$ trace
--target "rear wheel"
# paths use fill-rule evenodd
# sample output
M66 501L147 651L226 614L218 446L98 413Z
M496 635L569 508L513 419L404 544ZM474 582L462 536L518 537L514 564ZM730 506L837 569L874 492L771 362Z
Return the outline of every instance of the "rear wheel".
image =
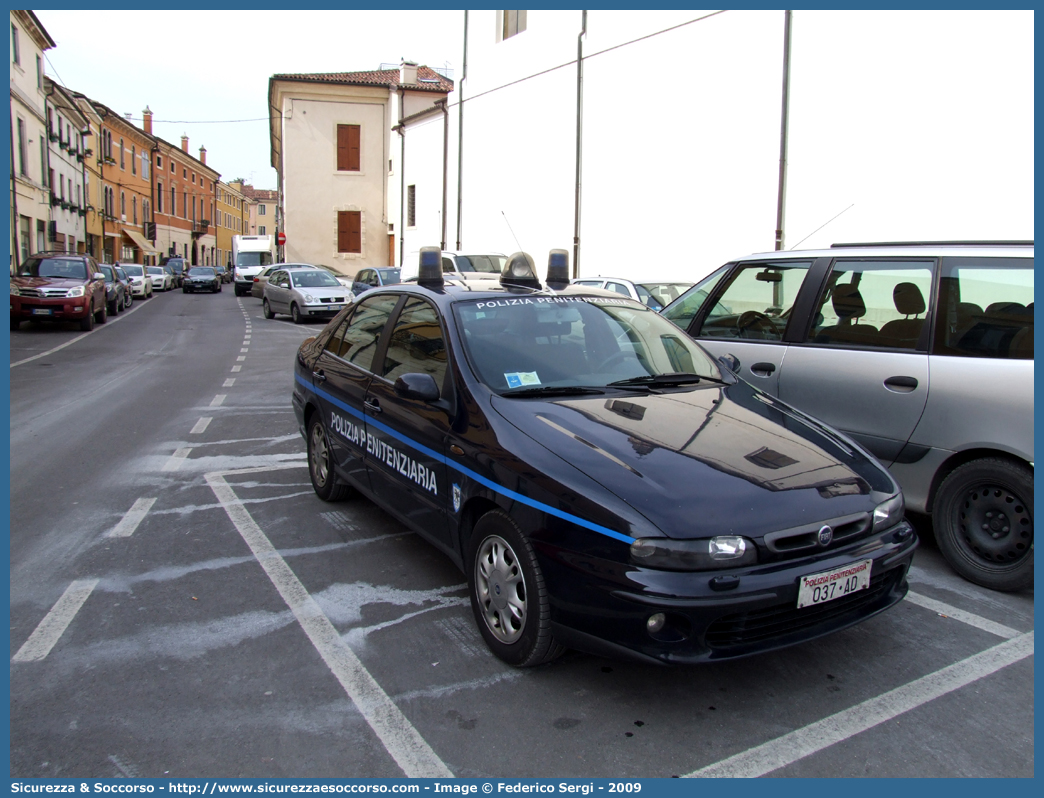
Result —
M100 324L104 324L107 322L108 314L108 307L107 303L103 302L100 308L95 317L95 321Z
M961 576L979 585L1001 591L1018 591L1033 586L1033 474L1025 466L998 458L984 458L961 465L949 474L940 486L933 507L933 524L938 545L943 556Z
M274 318L275 314L271 309L270 304L266 298L263 302L263 314L264 318L269 319Z
M480 632L491 651L502 660L517 667L531 667L553 660L566 649L553 639L550 627L550 604L540 567L532 546L508 515L498 509L483 516L477 523L471 538L468 578L472 609Z
M118 315L120 309L119 305L119 301L118 297L108 305L107 312L110 315L114 316Z
M340 501L348 497L351 492L350 486L339 483L335 475L328 440L319 414L315 413L310 422L307 440L307 450L310 478L316 495L322 500L328 502Z
M21 320L12 317L10 320L10 328L12 332L20 328Z
M302 324L302 318L298 307L296 303L291 304L290 313L292 320L296 324Z
M125 294L124 308L125 310L130 308L133 303L133 293L129 291Z

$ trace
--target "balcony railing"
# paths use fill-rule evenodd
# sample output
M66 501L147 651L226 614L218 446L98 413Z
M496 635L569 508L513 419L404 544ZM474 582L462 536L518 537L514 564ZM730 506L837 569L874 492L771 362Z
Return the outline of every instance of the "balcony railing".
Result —
M204 235L208 233L210 221L205 219L203 220L193 221L192 226L192 233L195 235Z

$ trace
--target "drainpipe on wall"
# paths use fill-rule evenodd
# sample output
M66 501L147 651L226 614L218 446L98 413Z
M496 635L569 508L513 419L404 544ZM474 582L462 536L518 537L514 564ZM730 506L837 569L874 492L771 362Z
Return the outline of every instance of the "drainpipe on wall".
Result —
M447 213L448 167L448 146L449 124L448 103L446 99L441 101L444 122L443 163L442 198L442 214L441 237L440 249L446 250L447 219L446 218Z
M401 143L400 166L400 216L399 229L400 235L399 258L399 266L402 267L404 262L404 227L406 199L405 192L405 128L403 120L404 116L404 90L400 85L399 92L399 123L397 127Z
M460 251L462 247L462 190L463 156L464 101L463 92L463 83L467 76L468 30L468 11L464 10L464 46L462 74L458 86L458 113L459 117L458 132L458 165L456 231L456 250Z
M18 233L20 226L20 217L17 210L17 186L15 170L15 157L14 144L15 132L14 128L15 122L14 113L11 117L12 132L11 130L11 170L12 224L12 239L13 245L10 269L12 275L14 274L16 261L20 266Z
M587 11L583 9L581 30L578 36L577 45L577 94L576 153L574 244L572 278L579 278L580 247L581 182L582 168L582 116L583 68L583 38L586 34Z

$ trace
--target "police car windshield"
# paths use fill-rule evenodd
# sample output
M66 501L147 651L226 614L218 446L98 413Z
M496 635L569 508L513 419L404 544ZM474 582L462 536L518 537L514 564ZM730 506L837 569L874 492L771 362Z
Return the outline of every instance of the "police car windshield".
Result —
M557 297L534 296L460 302L453 304L467 359L483 383L499 393L522 388L589 386L601 387L627 380L665 375L695 375L719 382L722 376L712 358L681 331L652 310L632 300L581 296Z

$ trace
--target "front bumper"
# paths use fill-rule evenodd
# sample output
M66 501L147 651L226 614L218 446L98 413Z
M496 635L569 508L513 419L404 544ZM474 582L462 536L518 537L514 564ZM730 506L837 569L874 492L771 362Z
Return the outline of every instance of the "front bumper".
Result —
M552 605L552 628L557 641L565 645L599 655L670 664L685 664L732 659L794 645L852 626L898 603L907 593L906 575L918 542L912 527L904 521L886 531L820 555L760 564L732 571L672 572L619 565L536 544ZM870 587L823 604L797 609L797 597L801 577L868 559L872 560ZM647 621L655 613L663 613L668 621L656 635L648 631Z
M341 303L335 306L327 305L299 305L301 315L310 318L331 318L336 315L344 308L346 303Z
M10 314L12 319L24 320L28 319L47 320L77 320L85 318L90 312L91 296L68 298L40 298L11 296L10 307Z
M220 282L206 283L198 283L186 282L182 287L185 292L200 292L204 291L209 292L218 292L220 288Z

